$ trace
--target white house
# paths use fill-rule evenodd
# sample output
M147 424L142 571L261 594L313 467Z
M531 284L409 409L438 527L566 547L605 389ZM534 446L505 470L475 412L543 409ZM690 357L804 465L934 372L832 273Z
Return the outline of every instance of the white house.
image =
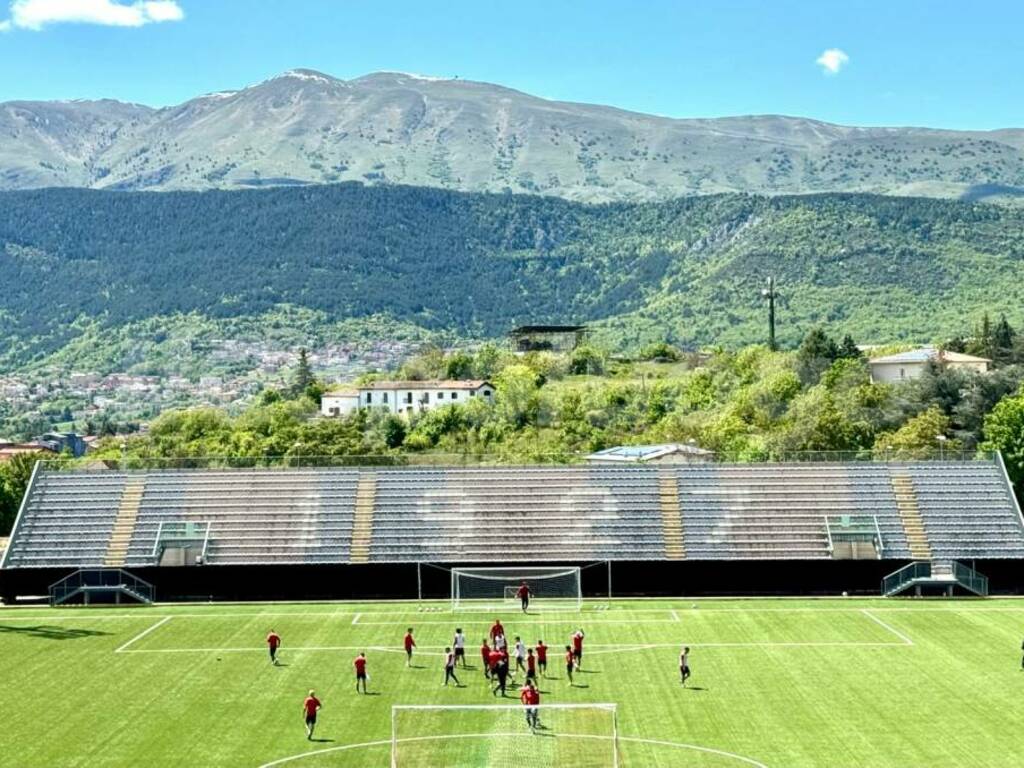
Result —
M870 369L872 381L887 383L906 381L919 378L932 362L942 370L951 369L971 370L981 373L988 372L992 360L954 352L926 347L906 352L887 356L872 358L868 361Z
M488 402L493 402L495 389L492 384L483 380L442 380L438 381L378 381L359 387L327 392L322 396L321 413L325 416L342 416L362 408L382 408L396 414L410 414L442 406L467 402L474 398L481 398Z
M321 414L324 416L340 416L348 414L358 409L359 405L359 391L355 389L346 389L326 392L321 396Z

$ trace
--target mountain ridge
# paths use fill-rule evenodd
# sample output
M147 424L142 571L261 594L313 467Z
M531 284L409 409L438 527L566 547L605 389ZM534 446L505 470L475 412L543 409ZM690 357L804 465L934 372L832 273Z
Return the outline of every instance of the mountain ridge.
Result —
M344 80L310 69L294 69L242 89L203 94L183 103L159 108L104 99L59 102L15 101L0 103L0 190L64 186L125 190L195 190L358 181L368 184L398 183L466 191L539 193L587 202L659 200L688 195L738 192L775 195L826 192L859 192L936 197L1005 198L1024 192L1024 128L966 131L917 127L857 127L786 115L679 118L645 114L611 106L551 100L485 82L385 71Z

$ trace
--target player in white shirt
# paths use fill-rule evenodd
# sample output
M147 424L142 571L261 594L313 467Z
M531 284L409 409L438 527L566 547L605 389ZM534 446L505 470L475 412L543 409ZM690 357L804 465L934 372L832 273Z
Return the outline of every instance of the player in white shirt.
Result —
M461 661L463 668L467 668L465 653L465 636L463 633L461 628L457 628L453 640L453 644L454 654L456 662Z
M519 636L516 636L514 648L515 662L516 666L514 671L518 672L521 670L525 672L525 667L526 649L524 644Z
M493 642L495 650L500 651L506 649L506 640L504 634L498 634L494 636Z
M680 665L681 684L685 687L687 681L691 674L688 660L690 649L689 647L683 647L679 657Z

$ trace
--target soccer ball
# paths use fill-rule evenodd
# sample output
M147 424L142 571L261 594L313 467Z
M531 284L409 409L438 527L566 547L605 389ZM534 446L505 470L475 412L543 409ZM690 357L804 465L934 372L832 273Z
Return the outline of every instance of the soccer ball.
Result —
M842 597L844 597L844 598L848 597L848 592L844 590L842 593Z

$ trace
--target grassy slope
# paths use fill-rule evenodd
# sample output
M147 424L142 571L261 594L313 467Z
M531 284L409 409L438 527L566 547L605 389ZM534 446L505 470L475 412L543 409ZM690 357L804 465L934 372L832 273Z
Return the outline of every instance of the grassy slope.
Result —
M545 703L617 701L622 736L682 742L747 755L769 766L1004 766L1024 764L1017 705L1024 682L1017 653L1024 602L918 603L849 600L713 602L617 602L608 611L532 616L527 623L508 611L505 626L532 642L542 635L551 644L562 643L577 622L589 632L583 688L570 688L563 678L544 681ZM333 605L188 606L133 609L0 611L5 667L0 689L6 705L1 766L255 765L311 750L389 738L392 703L494 703L477 669L464 673L465 689L442 689L438 654L457 622L466 628L472 653L491 615L417 611L413 605ZM623 766L742 765L723 756L623 741ZM293 763L302 766L387 766L387 747L335 751ZM325 702L318 736L331 741L310 745L301 728L300 703L311 686ZM358 697L352 692L350 663L358 648L367 648L375 697ZM468 740L446 743L448 764L505 764L481 756L489 746ZM676 679L676 641L693 644L694 690L681 690ZM417 627L421 668L406 670L398 649L405 624ZM281 668L268 665L261 639L272 625L284 638ZM547 740L532 743L523 735L524 764L544 765L539 756L554 751ZM178 616L132 644L124 654L113 651L166 615ZM912 646L864 613L863 608L910 638ZM615 653L616 645L670 644ZM550 674L565 675L554 662Z

